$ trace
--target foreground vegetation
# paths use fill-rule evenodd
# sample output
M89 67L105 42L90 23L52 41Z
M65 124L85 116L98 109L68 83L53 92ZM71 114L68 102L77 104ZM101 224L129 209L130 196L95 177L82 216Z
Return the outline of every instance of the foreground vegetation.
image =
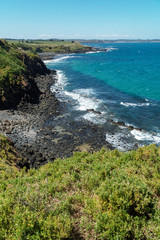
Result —
M31 40L26 40L28 41L22 40L13 40L8 42L11 44L13 44L22 49L33 53L51 52L58 53L65 53L79 51L88 49L89 48L83 45L78 42L74 41L68 41L60 40L55 41Z
M99 152L93 154L89 153L80 153L76 152L72 158L62 160L58 159L53 163L49 163L37 170L32 169L27 172L24 169L20 171L13 163L15 157L17 160L17 154L7 139L1 136L0 169L0 239L10 240L15 239L23 240L28 239L40 240L45 239L99 239L122 240L128 239L147 240L156 240L160 239L160 149L153 145L129 152L123 153L116 150L112 151L103 149Z

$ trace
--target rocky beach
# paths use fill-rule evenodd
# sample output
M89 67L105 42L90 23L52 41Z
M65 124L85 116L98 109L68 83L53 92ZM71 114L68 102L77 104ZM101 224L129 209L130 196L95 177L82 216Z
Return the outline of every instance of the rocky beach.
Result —
M58 158L68 157L72 155L74 151L92 151L100 150L103 146L112 149L112 147L105 139L105 134L102 126L95 125L86 121L74 121L68 109L69 103L61 102L56 98L55 93L52 93L50 89L57 79L56 75L56 71L52 71L49 75L48 73L42 75L38 75L35 79L36 87L38 87L40 93L37 99L34 103L28 102L24 99L22 99L16 109L2 110L0 112L0 125L1 133L6 135L13 141L14 145L18 151L23 157L25 159L21 167L26 166L26 168L37 167L55 159Z

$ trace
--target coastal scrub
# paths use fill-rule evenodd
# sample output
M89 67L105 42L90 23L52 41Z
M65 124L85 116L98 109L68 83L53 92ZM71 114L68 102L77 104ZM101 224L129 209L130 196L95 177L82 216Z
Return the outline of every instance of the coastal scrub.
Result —
M159 206L160 192L160 149L153 145L136 150L124 153L117 150L112 151L103 149L99 152L92 153L82 152L84 153L76 152L73 157L66 159L58 159L53 163L49 163L36 170L32 169L27 172L23 171L16 171L15 177L11 174L6 177L1 174L0 183L0 239L64 239L110 239L114 240L118 239L155 240L160 239L160 210Z

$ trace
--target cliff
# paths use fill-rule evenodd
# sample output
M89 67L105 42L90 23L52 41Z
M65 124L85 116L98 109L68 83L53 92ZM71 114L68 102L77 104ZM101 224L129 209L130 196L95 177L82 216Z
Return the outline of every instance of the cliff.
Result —
M50 73L50 69L49 71L44 64L38 56L33 54L24 52L24 51L13 44L9 45L6 40L0 40L0 109L11 108L15 108L22 98L23 99L28 102L32 102L33 103L38 101L38 97L40 92L34 80L37 75L44 75Z

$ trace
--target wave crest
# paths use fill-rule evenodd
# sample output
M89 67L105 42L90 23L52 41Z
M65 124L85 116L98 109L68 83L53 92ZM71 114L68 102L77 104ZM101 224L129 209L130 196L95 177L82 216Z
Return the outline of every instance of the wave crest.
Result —
M153 133L154 134L150 133L141 131L135 129L131 131L131 133L137 140L142 141L148 141L150 142L159 144L160 142L160 134L157 134L157 135Z
M151 104L147 102L148 103L134 103L124 102L120 102L120 104L126 107L131 107L129 106L136 107L148 106Z
M59 62L69 58L73 58L73 56L65 56L57 58L50 60L44 60L43 62L46 64L51 64L55 62Z

